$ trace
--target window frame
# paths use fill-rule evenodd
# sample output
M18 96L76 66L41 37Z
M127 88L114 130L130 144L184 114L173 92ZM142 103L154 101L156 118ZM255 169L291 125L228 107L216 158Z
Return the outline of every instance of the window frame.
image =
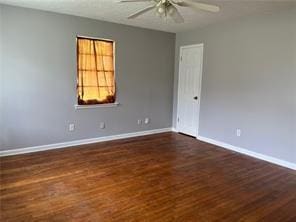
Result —
M116 72L116 43L114 40L102 38L85 36L81 35L77 35L76 38L76 88L75 92L76 94L75 99L76 97L75 109L95 108L106 107L115 107L119 105L120 104L117 100L118 90L117 91ZM78 45L78 39L98 40L99 41L112 42L113 46L113 64L114 74L113 72L114 77L115 97L115 102L111 103L98 104L94 104L82 105L78 104L78 97L77 99L78 94L77 90L79 85L79 71L78 60L79 56Z

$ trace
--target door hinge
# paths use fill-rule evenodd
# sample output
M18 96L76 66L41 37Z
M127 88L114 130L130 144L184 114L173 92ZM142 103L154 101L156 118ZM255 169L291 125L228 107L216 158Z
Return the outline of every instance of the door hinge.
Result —
M177 119L177 122L179 122L179 116Z
M181 62L183 58L183 57L181 55L180 60Z

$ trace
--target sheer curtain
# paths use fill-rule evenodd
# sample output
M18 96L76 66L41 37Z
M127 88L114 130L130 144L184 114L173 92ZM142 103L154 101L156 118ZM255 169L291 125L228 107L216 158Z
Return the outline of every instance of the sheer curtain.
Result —
M113 42L111 41L84 38L79 36L77 39L77 47L78 81L77 80L78 103L79 105L96 104L111 103L115 102L115 86L113 52Z

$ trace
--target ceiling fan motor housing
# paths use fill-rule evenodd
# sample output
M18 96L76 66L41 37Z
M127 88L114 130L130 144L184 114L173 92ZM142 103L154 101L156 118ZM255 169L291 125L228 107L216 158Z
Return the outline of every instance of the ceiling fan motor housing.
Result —
M156 10L159 15L164 15L168 14L172 15L175 11L175 8L174 8L169 0L159 0L157 4L156 5Z

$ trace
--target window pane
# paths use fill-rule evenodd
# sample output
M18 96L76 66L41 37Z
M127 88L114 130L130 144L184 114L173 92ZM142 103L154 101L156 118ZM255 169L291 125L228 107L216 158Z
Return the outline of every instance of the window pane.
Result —
M99 93L99 91L97 87L85 87L83 88L84 90L84 94L85 94L83 98L85 100L92 100L100 98Z
M78 39L79 54L94 54L93 46L93 42L92 40L84 39Z
M98 72L99 84L99 86L106 87L107 85L105 74L104 72Z
M81 70L94 70L94 71L96 70L95 63L95 57L92 55L84 54L80 54L79 57L79 65L78 69Z
M104 70L109 71L113 71L113 58L110 56L103 56L104 68Z
M98 86L97 72L95 71L87 71L83 73L83 85L87 87L88 86Z
M109 94L109 92L108 87L100 87L100 100L105 100Z
M105 72L107 82L107 86L114 86L114 73L112 72Z
M96 41L96 47L97 55L102 55L113 56L113 43L111 42L100 41Z
M97 56L97 71L103 71L104 69L103 63L103 59L102 56Z

